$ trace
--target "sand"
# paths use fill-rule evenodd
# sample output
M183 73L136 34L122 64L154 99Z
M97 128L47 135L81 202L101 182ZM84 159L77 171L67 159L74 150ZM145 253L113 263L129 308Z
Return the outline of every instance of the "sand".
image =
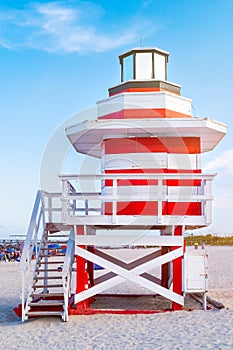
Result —
M57 317L36 319L22 323L12 310L20 301L19 297L20 285L20 277L17 272L18 263L0 263L0 277L1 281L0 300L0 350L30 349L80 349L84 350L91 349L170 349L192 349L233 349L233 247L207 247L209 258L209 295L223 303L226 307L220 310L215 309L208 311L196 310L191 312L181 311L147 315L111 315L71 316L66 324Z

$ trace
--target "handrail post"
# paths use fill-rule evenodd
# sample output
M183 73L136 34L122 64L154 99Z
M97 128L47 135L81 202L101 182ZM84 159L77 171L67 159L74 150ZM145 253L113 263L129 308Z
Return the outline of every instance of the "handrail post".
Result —
M67 221L67 217L68 217L70 213L68 212L69 208L69 199L66 199L67 195L69 195L69 181L67 180L62 179L62 220L65 224Z
M48 195L48 210L49 222L52 222L52 197L50 193Z
M115 177L113 180L113 193L112 210L112 223L114 224L116 223L117 207L117 180Z
M206 224L211 224L212 220L212 200L209 199L212 193L212 180L210 179L209 178L206 182L205 190L207 198L205 202L207 203L205 204L206 210Z
M74 231L72 228L70 231L70 236L67 245L66 253L62 270L63 291L64 295L64 314L63 319L64 321L68 321L68 311L69 297L71 293L71 280L72 268L74 253Z
M21 300L22 316L22 322L24 322L25 318L25 272L23 272L22 275L22 281L21 296Z
M48 278L48 244L47 244L46 245L46 249L44 251L44 256L45 254L44 260L45 264L44 265L44 284L43 293L47 293L47 289L48 281L47 276ZM44 234L44 240L46 243L48 243L48 235L47 230Z
M162 181L163 181L160 177L158 180L158 223L161 224L162 222L162 199L163 201L162 194Z
M207 180L203 179L201 181L201 186L197 188L197 193L200 195L204 197L205 195L205 185L206 181ZM204 216L205 214L205 200L201 200L201 215Z

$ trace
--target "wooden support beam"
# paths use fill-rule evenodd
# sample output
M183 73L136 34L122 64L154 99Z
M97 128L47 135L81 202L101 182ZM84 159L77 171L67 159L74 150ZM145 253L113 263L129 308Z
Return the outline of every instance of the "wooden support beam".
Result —
M179 257L183 254L183 248L178 248L167 254L156 258L146 262L130 270L129 271L113 263L86 250L79 247L76 247L75 253L85 259L89 260L111 271L118 275L114 277L97 285L75 295L75 303L79 302L96 294L116 285L117 285L125 280L129 280L142 286L152 291L157 294L159 294L170 300L175 302L183 306L184 300L183 296L177 294L141 276L142 273L146 272L154 267L166 262L173 260Z
M183 254L181 254L181 256L176 258L173 262L173 292L180 295L181 296L183 295L182 288L183 273L182 268L183 263L182 265ZM183 234L183 226L176 226L174 230L174 236L182 236ZM181 304L174 301L173 301L172 305L172 309L175 311L178 310L182 310L182 306ZM176 247L172 247L172 250L176 249Z

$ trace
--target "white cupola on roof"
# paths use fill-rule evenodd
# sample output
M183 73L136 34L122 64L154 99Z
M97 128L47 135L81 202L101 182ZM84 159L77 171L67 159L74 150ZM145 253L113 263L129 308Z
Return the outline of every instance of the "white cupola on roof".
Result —
M163 81L167 80L167 65L169 53L160 49L154 48L137 48L129 51L119 56L121 67L121 82L125 82L131 80L159 80Z

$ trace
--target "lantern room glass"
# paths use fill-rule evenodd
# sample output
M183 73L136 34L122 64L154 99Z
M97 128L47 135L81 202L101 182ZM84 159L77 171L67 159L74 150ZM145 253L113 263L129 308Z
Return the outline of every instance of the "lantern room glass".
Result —
M130 56L126 56L123 60L123 81L133 80L134 78L134 59L133 55L128 55Z
M136 74L135 79L139 79L137 80L143 79L143 80L147 79L151 79L153 78L152 65L152 53L150 52L146 52L142 53L136 53L135 58L136 56L135 66L136 64Z

